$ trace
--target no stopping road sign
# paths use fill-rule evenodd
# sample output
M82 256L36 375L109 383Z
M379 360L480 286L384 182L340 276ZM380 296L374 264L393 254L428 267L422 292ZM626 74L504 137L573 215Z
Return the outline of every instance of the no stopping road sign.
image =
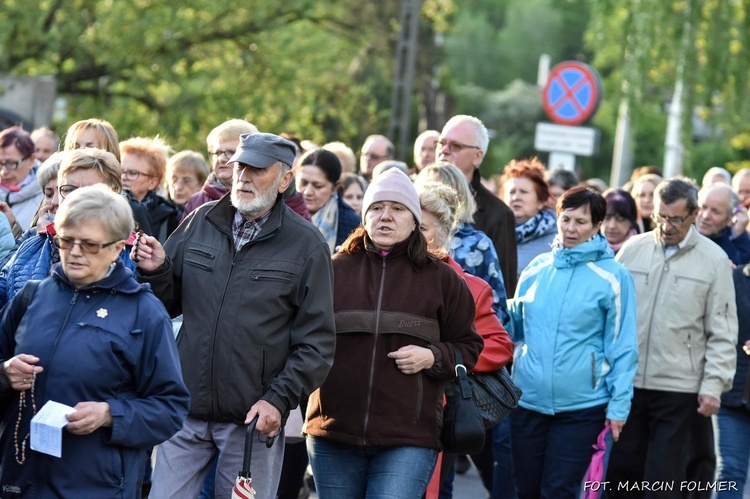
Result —
M557 123L568 125L579 125L588 121L596 113L603 94L601 81L597 72L586 64L576 61L566 61L555 66L551 72L543 92L543 104L545 111L551 120Z

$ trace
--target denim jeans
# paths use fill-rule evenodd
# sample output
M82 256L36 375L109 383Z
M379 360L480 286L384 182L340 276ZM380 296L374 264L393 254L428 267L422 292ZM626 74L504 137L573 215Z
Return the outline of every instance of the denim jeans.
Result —
M307 436L307 448L319 499L420 499L424 493L434 469L438 452L431 449L415 447L394 447L368 446L364 447L335 443L325 439Z
M739 408L722 406L717 414L719 434L719 447L722 463L718 480L735 482L737 490L722 491L718 492L717 499L742 499L750 460L750 410L743 408Z
M594 451L593 446L605 425L605 404L590 408L548 415L518 407L510 415L512 447L515 479L519 499L574 499L578 497L582 480L590 463Z
M493 485L491 493L491 499L516 499L516 493L515 481L513 475L513 462L511 442L510 415L499 422L493 429L493 440L492 440L494 459L493 478Z

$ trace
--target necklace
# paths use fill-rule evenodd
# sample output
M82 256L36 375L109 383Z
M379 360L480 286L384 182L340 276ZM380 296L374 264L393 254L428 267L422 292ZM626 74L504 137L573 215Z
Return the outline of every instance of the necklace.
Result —
M25 452L27 440L29 439L30 431L26 435L19 444L19 430L21 423L24 409L27 405L26 398L26 390L20 391L19 402L18 417L15 425L14 434L15 457L17 464L24 464L26 457ZM33 412L32 417L36 414L35 394L35 388L36 370L32 374L32 378L30 392L30 398Z

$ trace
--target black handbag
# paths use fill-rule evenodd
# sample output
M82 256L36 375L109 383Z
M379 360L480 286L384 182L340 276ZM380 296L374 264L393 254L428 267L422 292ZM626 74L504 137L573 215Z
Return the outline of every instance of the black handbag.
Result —
M485 427L479 407L475 403L469 378L460 353L454 347L456 364L455 368L456 378L450 382L446 390L446 405L444 409L443 425L441 438L445 451L457 454L472 454L478 452L484 447L485 439Z
M485 373L471 373L468 378L473 390L474 400L480 411L485 427L489 429L498 423L513 409L517 407L522 391L514 383L507 369L503 367L500 371Z

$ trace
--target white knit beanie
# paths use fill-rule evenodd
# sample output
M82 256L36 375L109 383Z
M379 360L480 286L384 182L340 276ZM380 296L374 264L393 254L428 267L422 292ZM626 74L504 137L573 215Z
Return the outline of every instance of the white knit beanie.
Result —
M409 177L397 168L392 168L377 176L368 187L364 195L362 205L362 217L364 218L370 206L374 203L382 201L386 201L397 202L403 205L412 212L418 224L421 224L421 209L418 195L414 186Z

